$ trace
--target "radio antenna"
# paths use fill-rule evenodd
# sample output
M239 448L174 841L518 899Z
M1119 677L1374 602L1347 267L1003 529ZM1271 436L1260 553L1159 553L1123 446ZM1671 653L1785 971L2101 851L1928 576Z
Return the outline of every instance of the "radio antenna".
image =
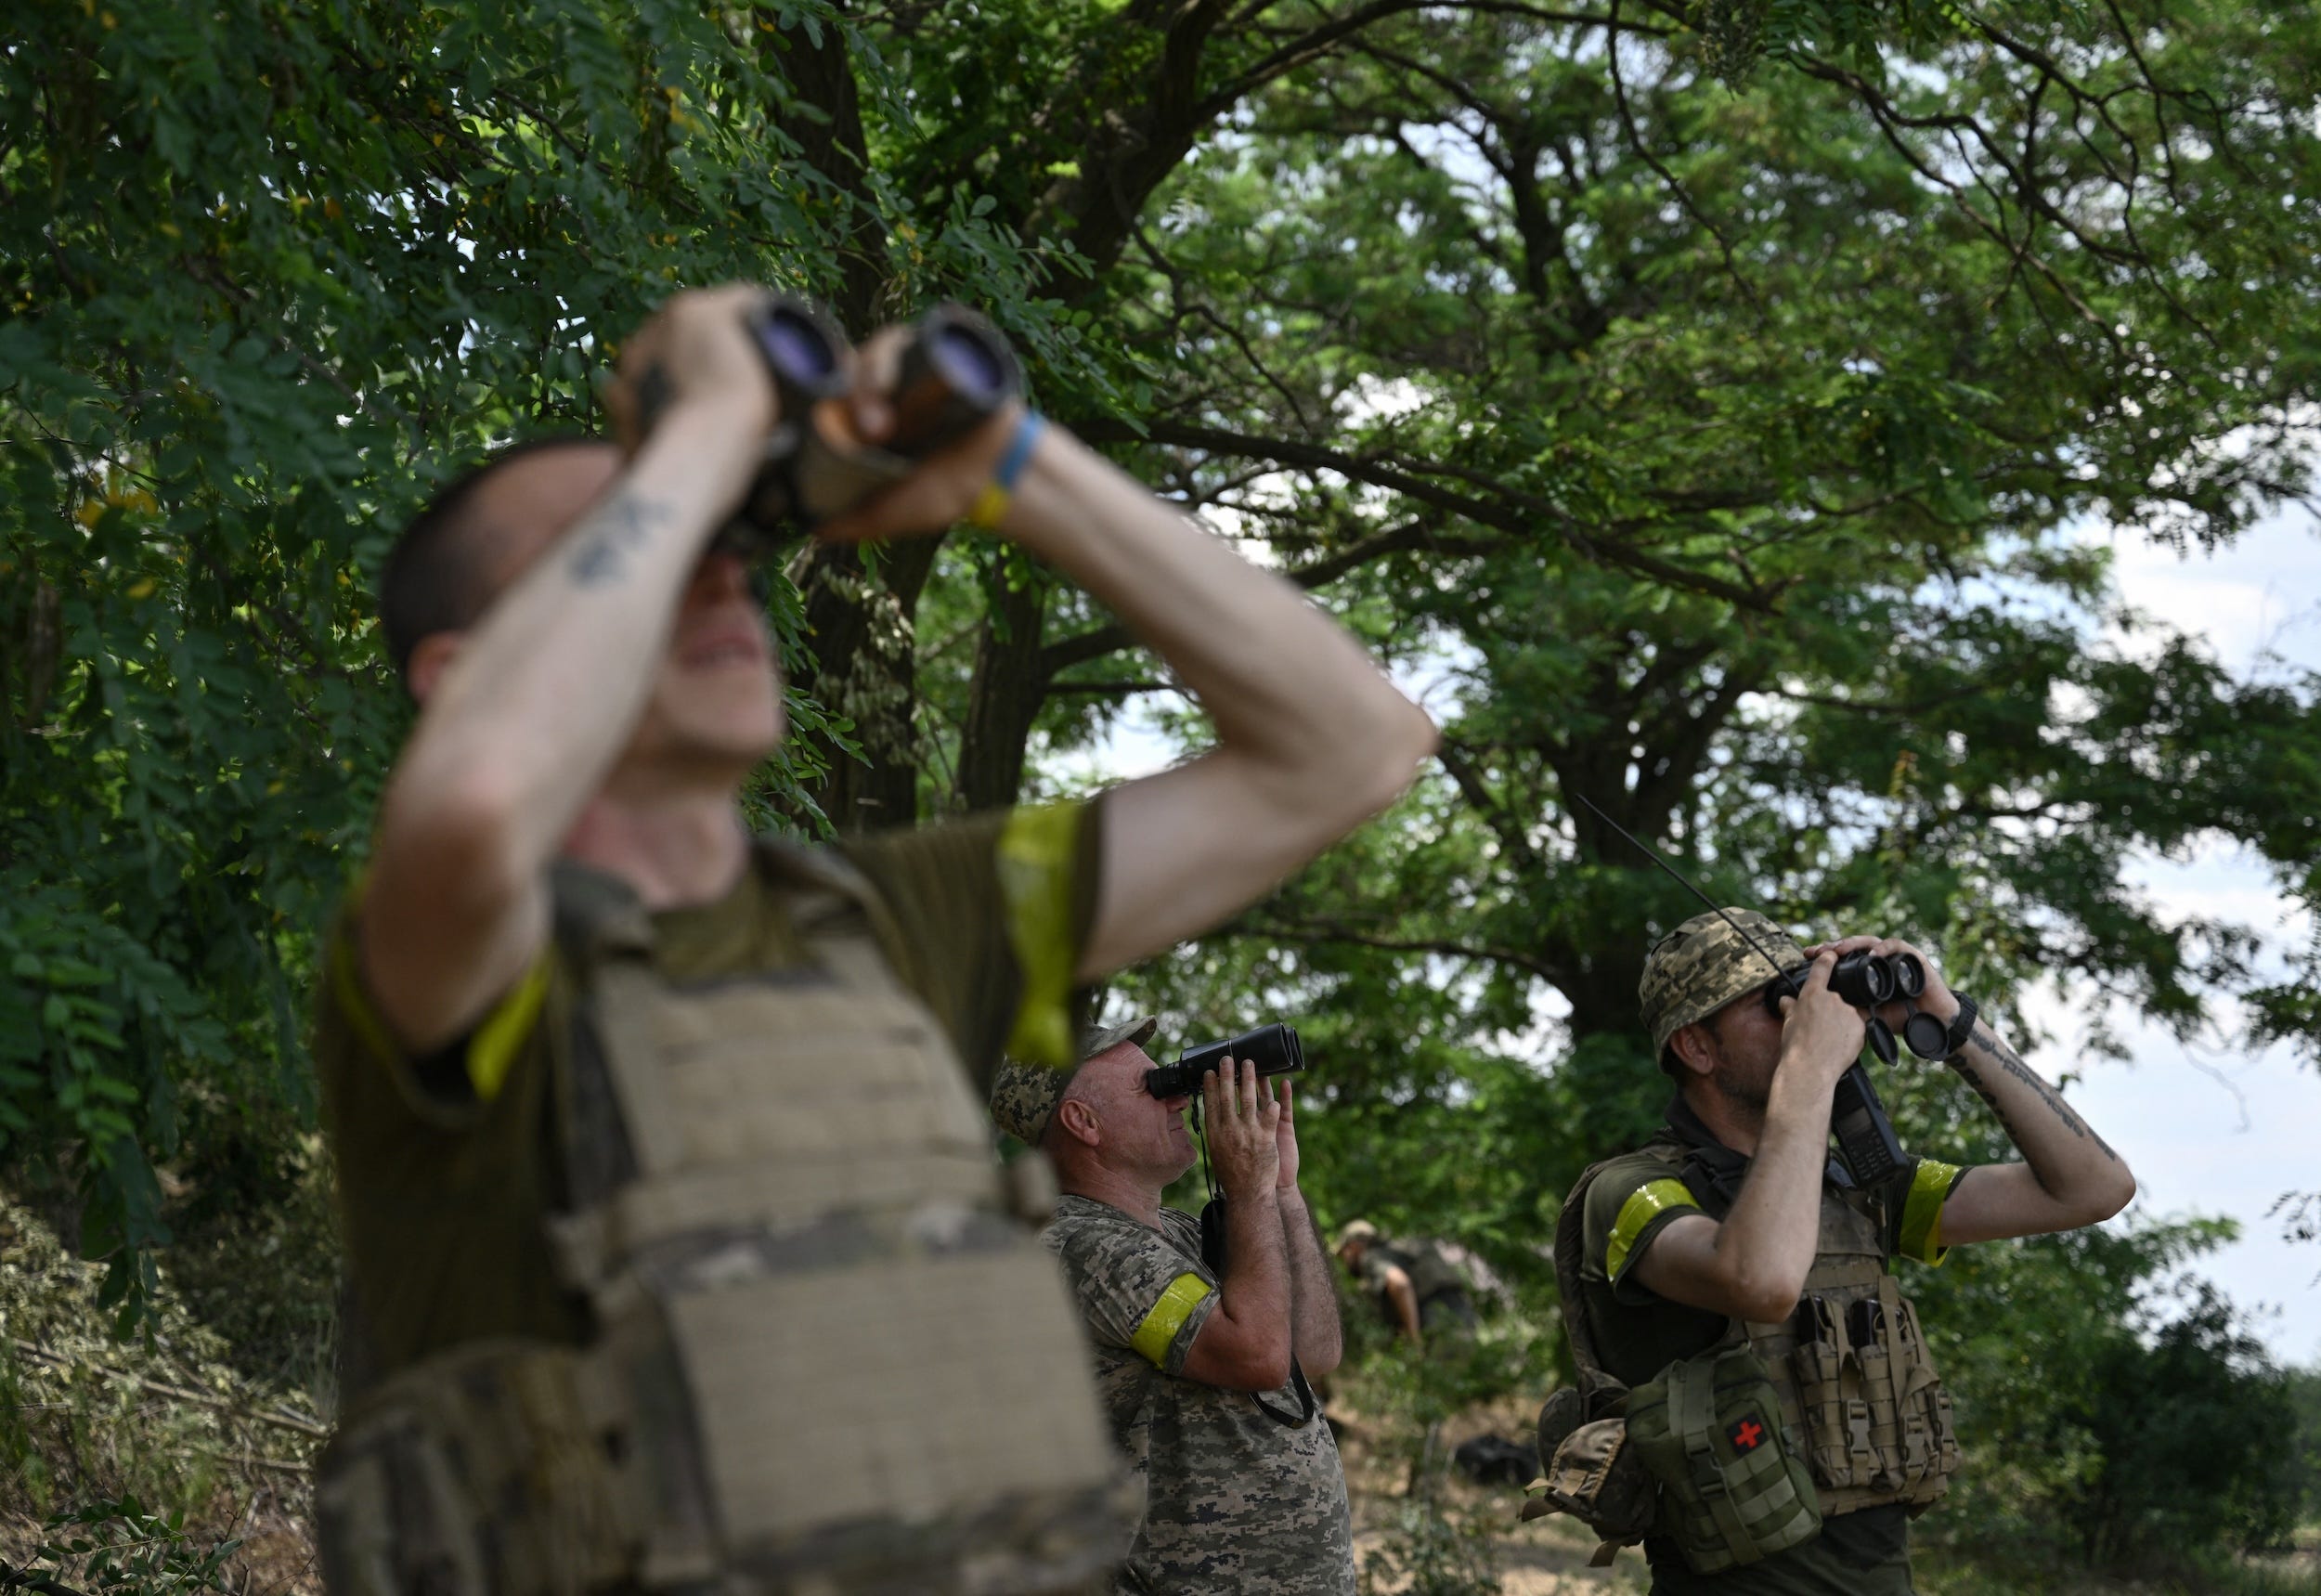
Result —
M1572 793L1571 797L1585 806L1614 831L1646 856L1716 914L1761 958L1774 970L1775 976L1786 985L1792 996L1799 995L1796 980L1727 912L1692 881L1675 869L1658 851L1631 834L1583 794Z

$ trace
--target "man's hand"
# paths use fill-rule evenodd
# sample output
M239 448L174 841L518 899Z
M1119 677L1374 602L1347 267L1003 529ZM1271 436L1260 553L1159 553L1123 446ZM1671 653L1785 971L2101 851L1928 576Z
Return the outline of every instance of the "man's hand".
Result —
M1916 958L1926 973L1925 990L1913 1002L1918 1009L1931 1014L1948 1027L1959 1013L1960 1002L1948 987L1933 960L1909 942L1897 938L1857 935L1807 948L1808 956L1817 956L1825 952L1841 958L1857 952L1869 952L1884 958L1904 954ZM1877 1012L1899 1035L1908 1017L1909 1006L1899 1000L1880 1006Z
M816 538L830 542L852 542L939 532L965 519L994 474L1027 410L1021 402L1009 400L967 434L917 461L909 477L817 526ZM860 442L879 447L892 435L898 421L891 401L899 380L901 359L912 330L890 326L871 336L855 354L855 383L844 402L844 416Z
M1253 1061L1226 1059L1221 1070L1210 1070L1203 1081L1204 1124L1212 1161L1222 1191L1232 1203L1251 1202L1270 1195L1277 1185L1280 1164L1279 1125L1283 1109L1264 1088Z
M1816 1083L1822 1096L1834 1091L1836 1082L1860 1056L1867 1031L1861 1014L1829 988L1829 976L1838 954L1825 947L1818 952L1803 981L1802 996L1782 999L1784 1027L1780 1068L1785 1071L1796 1070Z
M616 370L603 390L603 401L624 451L633 456L655 426L665 424L673 413L714 410L737 422L747 436L763 438L779 420L775 387L745 320L749 311L768 298L765 290L751 284L730 284L716 288L683 292L666 302L622 347Z
M1285 1077L1279 1083L1278 1104L1279 1115L1277 1135L1277 1158L1278 1161L1276 1187L1278 1191L1294 1191L1297 1187L1299 1166L1299 1151L1294 1126L1291 1084Z

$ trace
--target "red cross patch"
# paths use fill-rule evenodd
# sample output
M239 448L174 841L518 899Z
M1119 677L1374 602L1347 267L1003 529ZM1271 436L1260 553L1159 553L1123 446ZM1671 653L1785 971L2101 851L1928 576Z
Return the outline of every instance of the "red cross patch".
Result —
M1762 1442L1766 1434L1762 1426L1754 1416L1744 1418L1734 1424L1728 1432L1728 1437L1735 1447L1743 1451L1754 1451Z

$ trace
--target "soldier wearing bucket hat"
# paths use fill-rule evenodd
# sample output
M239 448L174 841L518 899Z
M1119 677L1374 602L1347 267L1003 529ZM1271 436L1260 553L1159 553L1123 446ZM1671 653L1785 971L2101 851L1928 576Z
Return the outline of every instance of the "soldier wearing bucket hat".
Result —
M1086 1033L1078 1068L1069 1072L1014 1063L1003 1067L991 1096L994 1122L1053 1160L1062 1194L1044 1239L1060 1261L1089 1332L1098 1391L1115 1438L1147 1485L1147 1507L1117 1590L1350 1596L1355 1588L1348 1501L1333 1435L1310 1401L1307 1384L1334 1369L1342 1352L1335 1292L1321 1242L1297 1185L1298 1155L1289 1083L1274 1097L1245 1059L1206 1078L1203 1115L1216 1183L1226 1198L1228 1240L1223 1275L1203 1260L1199 1222L1160 1203L1162 1190L1194 1162L1184 1097L1154 1098L1145 1085L1156 1020L1143 1017Z
M1949 1403L1891 1265L1900 1258L1937 1265L1951 1245L2073 1228L2112 1216L2134 1195L2127 1167L1941 977L1929 957L1898 939L1858 936L1805 947L1763 915L1737 907L1687 919L1653 948L1638 988L1643 1022L1661 1067L1679 1083L1664 1126L1644 1148L1589 1167L1566 1196L1556 1252L1565 1317L1587 1398L1559 1392L1541 1417L1542 1460L1552 1478L1562 1443L1601 1414L1606 1394L1635 1387L1628 1433L1650 1446L1649 1393L1669 1392L1667 1430L1686 1446L1688 1464L1661 1478L1655 1532L1645 1538L1654 1592L1760 1596L1844 1590L1857 1596L1905 1596L1911 1590L1907 1520L1943 1494L1960 1459ZM1865 1017L1830 989L1829 975L1840 956L1914 954L1927 971L1918 1006L1947 1027L1948 1062L1999 1115L2024 1161L1964 1168L1911 1158L1883 1180L1859 1186L1830 1150L1832 1095L1864 1046ZM1741 1347L1759 1360L1779 1410L1770 1439L1754 1416L1728 1426L1702 1402L1679 1414L1689 1368L1731 1369ZM1743 1448L1784 1447L1813 1488L1792 1512L1776 1501L1784 1475L1753 1468ZM1897 1003L1880 1011L1890 1025L1906 1019Z

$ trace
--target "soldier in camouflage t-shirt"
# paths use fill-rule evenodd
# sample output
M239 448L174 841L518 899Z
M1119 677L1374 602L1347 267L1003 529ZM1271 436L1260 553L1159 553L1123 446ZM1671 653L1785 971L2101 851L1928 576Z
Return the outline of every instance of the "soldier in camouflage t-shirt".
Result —
M1227 1247L1223 1278L1202 1261L1199 1223L1160 1204L1164 1187L1191 1165L1194 1151L1182 1117L1187 1099L1154 1099L1144 1089L1151 1019L1093 1033L1075 1075L1005 1066L992 1101L1000 1124L1054 1158L1064 1194L1046 1237L1089 1325L1098 1389L1115 1436L1147 1483L1147 1510L1115 1589L1123 1592L1349 1596L1356 1589L1348 1504L1338 1450L1305 1383L1334 1369L1342 1350L1334 1291L1320 1240L1296 1185L1297 1153L1288 1087L1273 1101L1245 1062L1230 1081L1210 1076L1203 1099L1212 1159L1226 1200Z

